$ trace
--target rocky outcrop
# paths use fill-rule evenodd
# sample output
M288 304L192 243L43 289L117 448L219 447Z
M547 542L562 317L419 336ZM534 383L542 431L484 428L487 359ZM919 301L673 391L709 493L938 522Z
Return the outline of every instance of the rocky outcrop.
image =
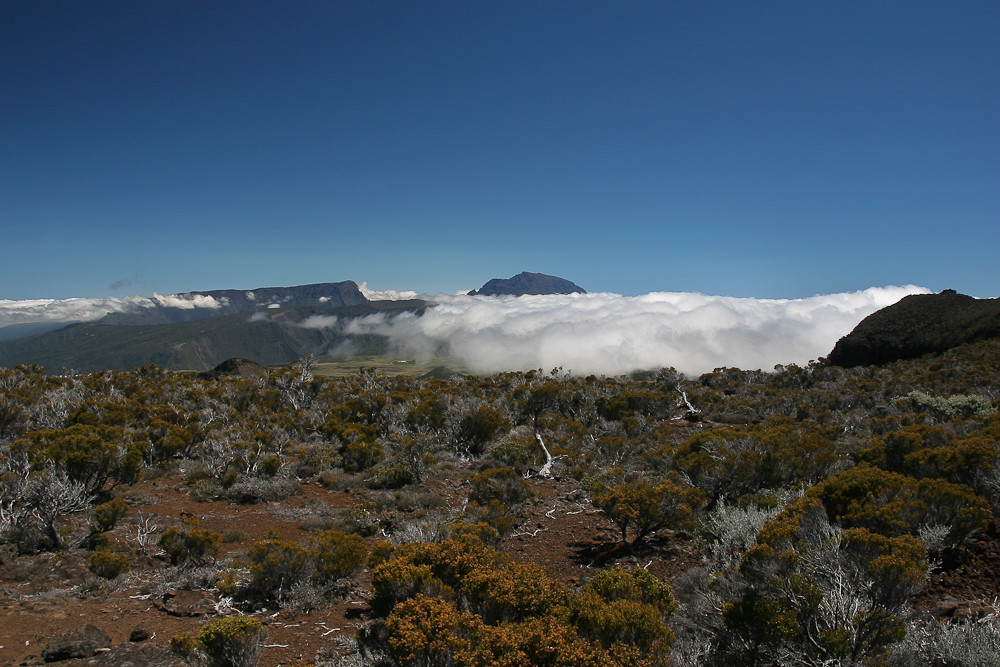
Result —
M111 646L111 639L103 630L93 625L88 625L81 628L64 633L54 638L45 648L42 655L45 662L54 662L66 660L91 657L100 651L108 650Z
M131 643L116 645L111 651L101 653L87 663L108 667L187 667L187 663L184 662L167 647L148 643L141 644Z
M162 602L157 602L154 606L161 611L173 616L186 617L209 615L215 613L215 598L210 594L203 591L192 591L173 589L164 593Z
M528 295L586 293L584 289L567 280L558 277L537 273L523 272L508 279L493 279L484 284L479 290L473 290L467 293L471 296Z
M845 367L883 364L898 360L918 358L926 354L943 352L955 346L989 338L1000 337L1000 299L977 299L948 289L938 294L909 295L895 304L879 310L863 320L851 333L839 340L828 358L829 364Z

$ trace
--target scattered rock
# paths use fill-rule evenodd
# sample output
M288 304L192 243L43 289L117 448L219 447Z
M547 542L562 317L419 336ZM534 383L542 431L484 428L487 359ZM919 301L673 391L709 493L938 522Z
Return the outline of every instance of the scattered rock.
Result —
M172 653L169 647L148 643L144 644L126 643L114 647L111 651L104 653L92 660L91 664L113 667L182 667L185 663Z
M58 636L49 643L42 653L45 662L53 662L71 659L91 657L103 649L109 649L111 645L111 639L103 630L93 625L88 624L82 628L69 631Z
M200 616L215 613L215 598L208 593L200 591L188 591L175 589L166 592L163 597L163 601L156 603L156 608L174 616L189 617Z
M129 642L140 642L148 640L152 635L147 628L142 625L137 625L132 630L129 636Z

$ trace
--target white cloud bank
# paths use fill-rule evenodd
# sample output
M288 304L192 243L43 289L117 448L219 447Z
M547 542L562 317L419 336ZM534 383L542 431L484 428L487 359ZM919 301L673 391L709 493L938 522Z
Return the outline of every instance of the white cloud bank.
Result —
M407 290L403 291L393 290L374 290L368 287L367 282L362 282L358 287L362 294L368 299L373 301L380 300L391 300L389 301L414 299L418 298L417 292Z
M631 298L609 293L507 297L434 296L437 305L419 317L409 313L391 317L379 314L350 321L347 332L386 334L398 350L425 360L441 349L474 372L561 367L575 374L619 374L637 370L671 366L691 376L722 366L770 370L777 364L803 364L829 353L838 339L851 331L864 317L910 294L930 292L926 288L912 286L871 288L863 291L788 300L723 297L692 293L652 293Z
M183 309L190 309L201 308L216 309L228 305L228 299L224 298L218 299L210 295L199 294L171 295L162 295L155 293L150 301L161 307L169 307ZM141 308L147 304L139 304Z
M560 367L572 373L617 375L635 370L672 366L691 376L722 366L770 370L777 364L803 364L829 353L838 339L851 331L864 317L909 295L931 291L911 285L902 287L878 287L861 291L787 300L724 297L692 293L652 293L632 298L609 293L508 297L472 297L461 295L424 296L438 304L419 317L408 312L391 318L380 314L345 322L335 317L315 316L302 323L305 327L324 328L345 325L348 332L386 334L399 351L426 360L441 349L474 372ZM0 300L0 326L39 322L95 321L110 312L122 312L155 305L189 308L210 308L222 305L206 295L15 301ZM413 298L414 292L369 292L369 298Z
M227 304L210 296L198 294L186 295L162 295L154 293L152 297L136 296L117 298L96 298L42 299L13 301L0 299L0 327L16 324L38 323L85 322L97 320L110 313L135 311L139 309L160 306L186 309L203 308L219 308Z

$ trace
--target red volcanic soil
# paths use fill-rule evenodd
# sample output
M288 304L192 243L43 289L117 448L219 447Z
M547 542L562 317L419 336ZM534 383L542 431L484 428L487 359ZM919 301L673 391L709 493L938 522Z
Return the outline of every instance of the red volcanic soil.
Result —
M183 663L169 651L170 638L183 631L195 635L202 624L226 611L224 598L215 590L179 592L165 601L165 572L176 572L161 557L136 555L134 537L138 515L152 516L159 529L178 524L181 512L199 517L202 527L219 533L238 531L244 535L239 542L224 544L221 559L238 559L252 543L270 534L296 541L306 541L312 528L359 502L370 493L366 488L333 491L314 483L303 485L301 493L279 503L248 505L194 501L182 476L173 474L142 482L126 492L132 510L111 533L114 541L132 546L132 570L111 582L96 579L85 567L90 552L82 549L15 557L4 553L0 567L0 665L42 665L42 651L55 636L91 623L109 634L114 649L87 659L66 660L65 665L115 664L170 665ZM576 482L538 479L529 481L535 496L524 510L523 521L499 546L511 556L541 564L554 579L581 586L600 568L616 563L641 566L669 581L701 562L694 538L665 530L634 551L617 547L618 532L588 502ZM343 598L309 613L272 609L249 610L266 625L267 637L260 665L334 664L347 648L368 614L369 574L362 572ZM924 592L914 602L928 609L943 598L991 600L1000 595L1000 532L995 524L949 555L942 571L931 576ZM468 492L457 483L441 478L424 483L419 491L440 496L447 506L459 506ZM130 642L133 633L147 639ZM408 507L399 508L405 522Z

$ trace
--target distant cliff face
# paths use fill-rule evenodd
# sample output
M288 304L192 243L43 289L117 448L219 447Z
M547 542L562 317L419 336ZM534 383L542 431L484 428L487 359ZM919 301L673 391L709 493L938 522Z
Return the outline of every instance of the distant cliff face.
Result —
M522 272L508 279L493 279L484 284L479 290L472 290L468 294L473 296L526 295L586 293L584 289L567 280L557 277L538 273Z
M987 338L1000 337L1000 299L976 299L948 289L938 294L910 295L864 319L853 331L838 342L828 357L830 364L846 367L883 364L898 360L917 358L926 354L942 352L958 345Z
M127 312L111 313L101 320L101 324L120 325L146 325L196 321L203 319L276 307L337 307L357 305L368 302L354 281L334 282L291 287L272 287L249 290L221 290L199 291L163 297L161 305ZM207 307L203 304L211 304L216 307Z

